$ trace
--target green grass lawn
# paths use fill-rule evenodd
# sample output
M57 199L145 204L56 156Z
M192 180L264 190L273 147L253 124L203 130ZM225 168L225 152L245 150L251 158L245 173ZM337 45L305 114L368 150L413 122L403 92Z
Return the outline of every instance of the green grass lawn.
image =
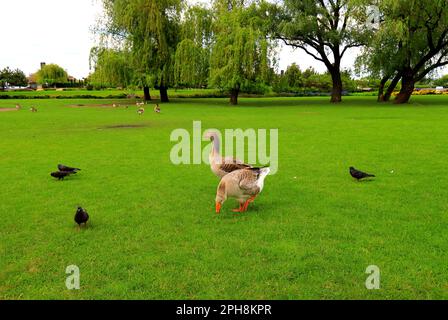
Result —
M239 107L229 107L226 99L179 99L162 106L162 115L149 112L139 118L135 108L67 107L72 104L113 103L105 100L0 100L0 108L12 107L19 101L24 107L37 106L38 112L33 114L25 108L20 111L0 112L0 299L431 299L448 299L448 173L447 169L448 97L414 97L407 106L377 105L373 97L347 97L340 106L329 105L328 98L297 98L241 99ZM266 178L264 191L243 215L230 212L236 203L227 200L220 215L214 214L214 198L218 181L207 165L173 165L170 161L170 132L178 127L192 130L192 120L202 120L202 128L279 128L279 172ZM81 173L64 181L56 181L48 175L59 163L81 167ZM80 267L81 290L67 290L65 268L72 263ZM367 290L365 269L375 264L381 269L381 290ZM91 217L90 226L78 232L73 219L77 205L85 206ZM348 174L349 165L377 174L375 181L356 183ZM143 125L135 128L113 128L121 125Z

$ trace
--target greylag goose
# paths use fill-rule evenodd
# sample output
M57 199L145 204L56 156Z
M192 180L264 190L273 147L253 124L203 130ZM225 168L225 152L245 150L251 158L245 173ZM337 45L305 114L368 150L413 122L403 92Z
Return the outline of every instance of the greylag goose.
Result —
M205 137L210 139L213 143L209 157L210 166L212 171L217 177L221 178L231 172L241 169L253 167L244 163L240 160L233 157L222 157L220 154L220 143L218 133L210 131L212 132L206 132Z
M239 203L239 208L232 211L237 212L245 212L248 206L257 196L262 191L264 184L264 180L271 170L267 167L265 168L247 168L234 171L224 176L221 180L218 186L215 201L216 209L216 213L220 213L222 205L226 200L228 198L235 198Z

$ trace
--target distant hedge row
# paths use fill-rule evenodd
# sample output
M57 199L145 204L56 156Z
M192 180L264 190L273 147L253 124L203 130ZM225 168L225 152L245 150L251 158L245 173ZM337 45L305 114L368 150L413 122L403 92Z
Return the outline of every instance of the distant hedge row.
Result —
M0 99L130 99L129 95L124 93L122 94L118 94L103 96L86 94L62 95L12 95L0 94ZM275 93L262 94L249 94L241 93L241 97L290 97L301 97L324 96L329 96L331 93L313 92L291 92ZM183 94L182 93L176 94L172 94L171 97L176 98L227 98L228 94L224 92L215 92L213 93L205 93ZM352 93L344 92L343 95L375 95L378 93ZM133 96L132 98L137 100L142 99L140 96ZM159 98L155 95L152 95L153 98Z

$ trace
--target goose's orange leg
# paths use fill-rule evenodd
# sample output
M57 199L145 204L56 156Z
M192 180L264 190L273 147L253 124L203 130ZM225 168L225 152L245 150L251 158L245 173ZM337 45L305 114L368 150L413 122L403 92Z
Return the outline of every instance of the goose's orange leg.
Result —
M243 209L245 204L240 203L239 208L231 210L234 212L243 212Z
M243 208L244 213L246 210L247 212L248 205L255 200L256 196L257 195L255 195L251 197L244 203Z

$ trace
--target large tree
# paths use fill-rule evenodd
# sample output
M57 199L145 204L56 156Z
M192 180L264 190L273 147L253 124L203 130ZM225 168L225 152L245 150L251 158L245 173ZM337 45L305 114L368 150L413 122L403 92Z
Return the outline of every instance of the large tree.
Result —
M230 92L230 103L234 105L238 104L238 96L241 91L253 90L255 87L262 86L266 83L270 70L270 63L269 59L270 47L265 31L266 11L260 10L255 1L237 0L216 0L214 3L215 20L213 25L214 41L212 48L210 67L210 81L212 85Z
M396 45L400 42L397 32L391 32L391 30L386 30L386 28L382 28L375 30L375 36L371 40L369 44L363 48L362 54L357 57L356 64L356 68L359 74L368 75L373 78L380 79L378 95L378 102L387 102L391 97L393 92L401 78L401 73L399 70L400 59L398 52L401 45ZM383 21L382 24L387 23Z
M341 62L348 49L363 46L370 32L365 23L367 13L363 1L355 0L284 0L282 4L278 5L272 17L272 27L275 37L282 40L287 45L301 49L316 60L324 63L332 79L332 87L331 102L339 103L342 99L343 84L341 74Z
M63 68L56 64L45 64L41 69L37 71L36 75L36 79L38 83L51 86L68 82L68 74Z
M12 70L8 67L7 67L2 70L0 70L0 86L3 91L6 87L6 83L12 86L26 86L28 82L24 72L19 69Z
M397 104L407 103L412 95L416 83L422 80L437 69L448 64L448 8L446 0L375 0L383 17L383 21L371 44L364 52L367 67L372 70L380 70L382 74L382 86L390 80L387 91L383 98L379 97L379 101L387 101L393 91L401 81L401 89L395 100Z
M91 49L90 59L91 69L93 66L94 70L90 77L90 83L99 86L127 87L128 85L132 84L133 76L132 66L129 60L130 56L130 53L124 50L118 50L95 47Z
M211 10L201 6L192 6L185 11L181 25L181 41L177 47L175 56L174 73L174 79L176 86L203 87L207 85L209 75L210 55L212 39L212 19L213 15Z
M154 86L160 90L160 97L162 102L168 102L167 90L172 82L174 55L178 40L179 16L182 0L103 0L106 17L105 25L106 35L111 36L122 46L128 47L132 55L132 62L136 80L144 89L145 100L150 100L149 87Z

